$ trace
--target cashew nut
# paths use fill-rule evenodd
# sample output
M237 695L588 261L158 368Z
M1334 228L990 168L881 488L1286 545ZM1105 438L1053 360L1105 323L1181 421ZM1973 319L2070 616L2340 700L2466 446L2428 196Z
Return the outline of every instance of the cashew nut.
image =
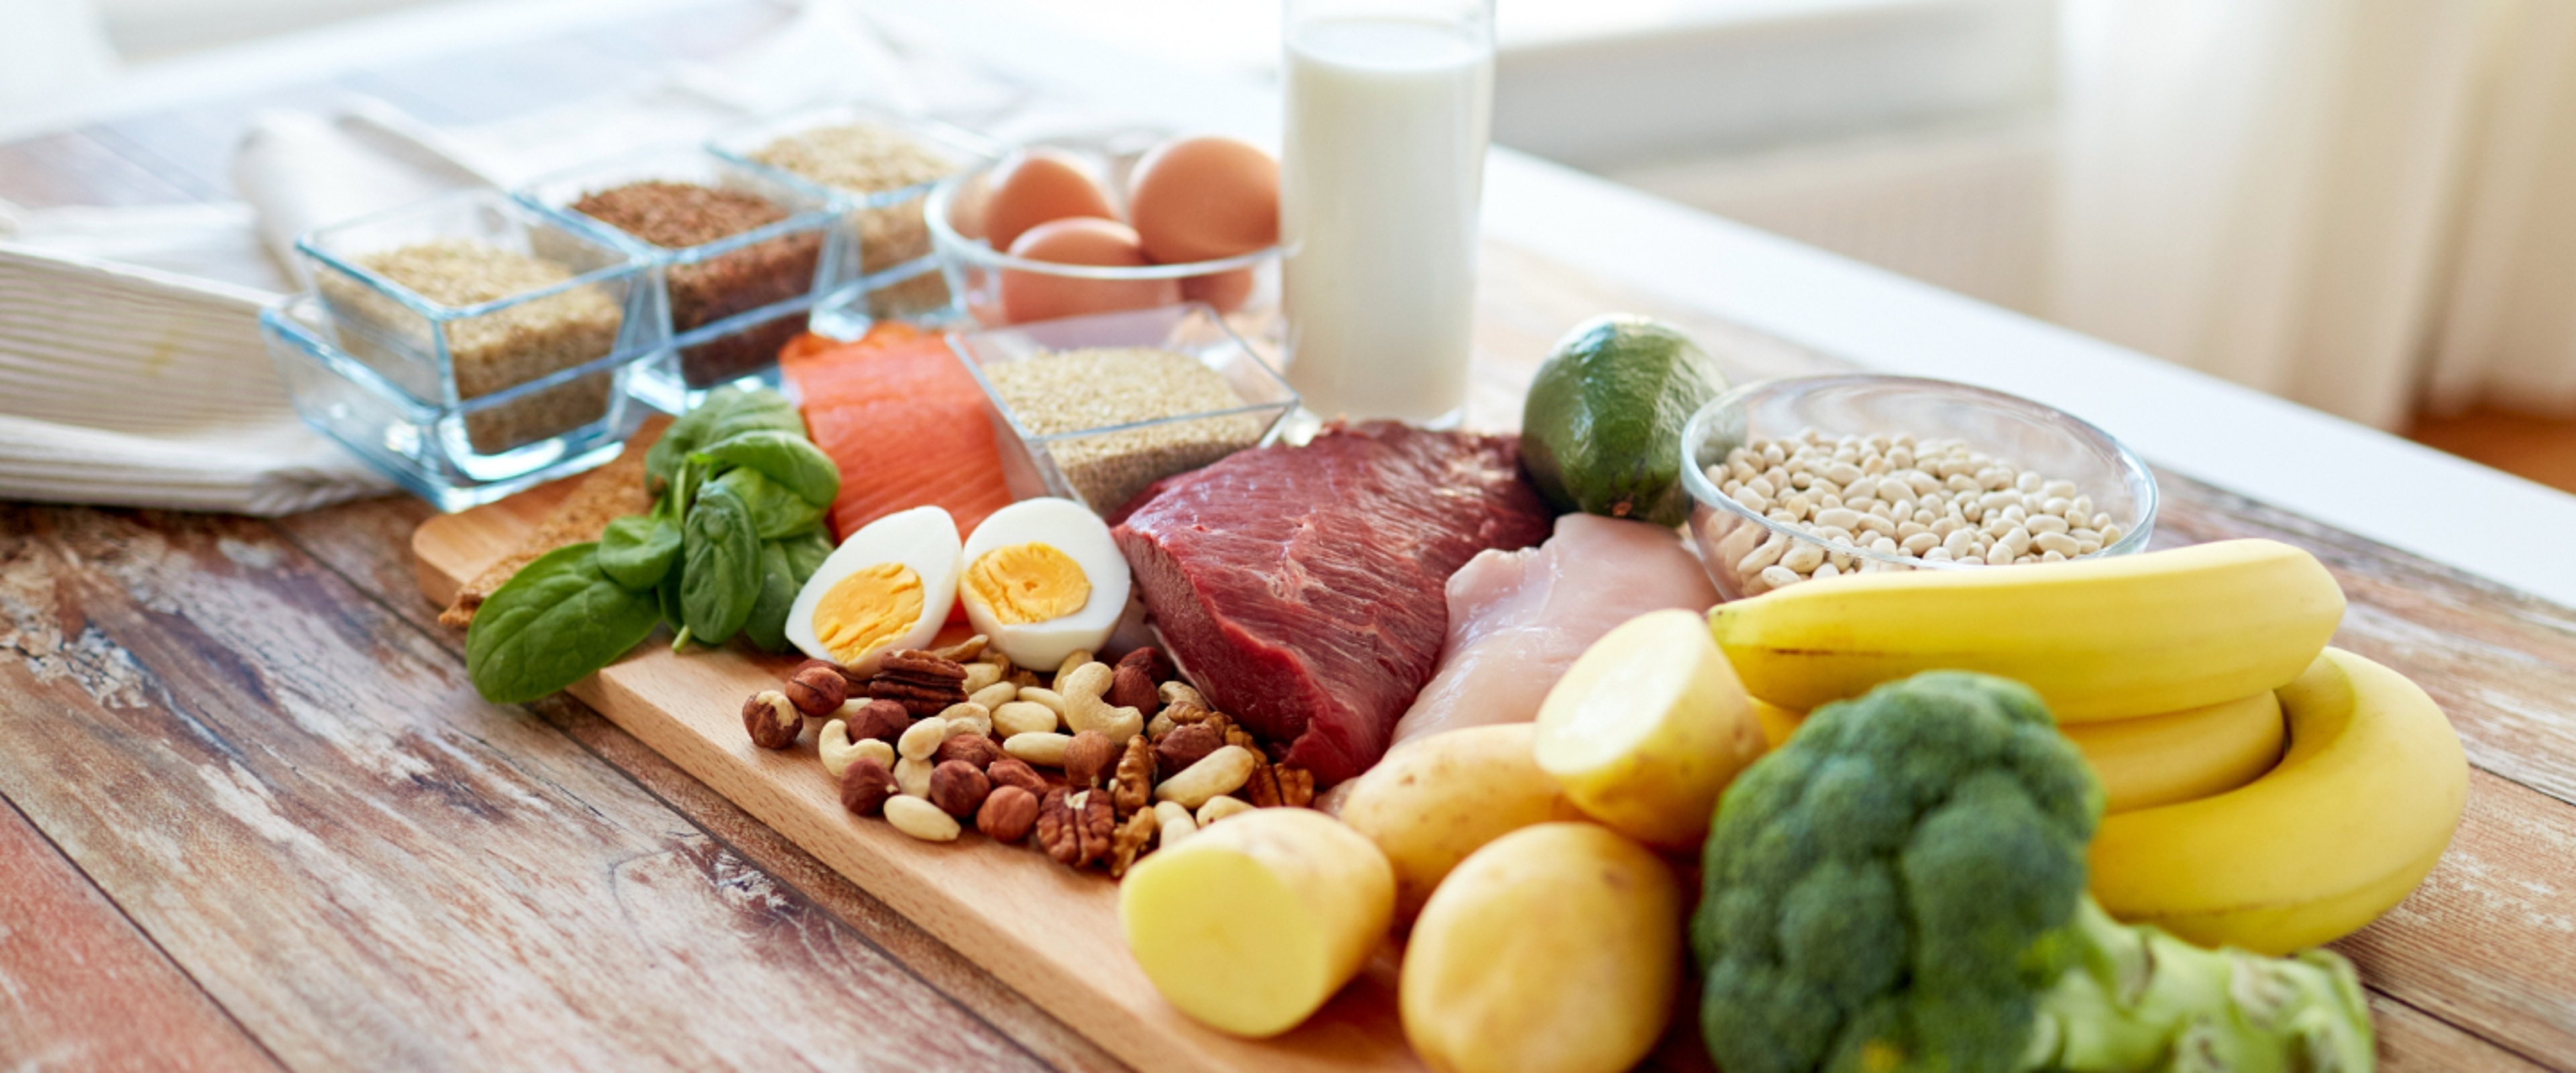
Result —
M825 724L820 733L818 752L823 766L835 781L841 779L849 765L860 757L871 757L890 767L895 761L895 752L886 743L873 739L863 740L854 745L849 740L846 721L834 718Z
M1095 658L1091 651L1077 650L1066 657L1060 664L1052 680L1053 688L1059 692L1065 691L1067 676L1093 662Z
M1063 696L1065 724L1077 733L1087 730L1099 730L1120 746L1144 730L1144 717L1135 707L1113 707L1102 698L1114 680L1114 669L1105 664L1091 663L1074 670L1059 680L1059 691Z
M1157 802L1153 810L1159 826L1159 847L1169 849L1196 832L1197 825L1189 809L1175 802Z
M1223 819L1246 812L1257 811L1255 806L1239 798L1228 796L1211 798L1201 806L1196 815L1197 825L1203 828Z
M1072 740L1071 736L1052 732L1034 732L1012 735L1005 740L1003 746L1006 753L1029 764L1062 768L1065 754Z
M1000 681L1004 676L1000 667L994 664L979 662L964 665L965 677L961 686L967 693L971 695Z
M1060 716L1065 712L1065 701L1063 696L1054 690L1032 686L1021 688L1018 693L1018 700L1043 705Z
M1212 709L1202 694L1194 687L1177 679L1162 683L1157 690L1158 696L1166 707L1181 704L1187 704L1202 708Z
M1215 798L1231 793L1244 785L1261 760L1257 754L1239 745L1227 745L1216 750L1155 788L1157 800L1175 802L1187 807L1196 808Z
M1005 739L1025 733L1053 733L1059 726L1059 713L1042 705L1031 702L1013 701L994 708L991 717L994 726Z
M939 717L946 722L943 738L970 733L981 735L990 733L993 725L990 711L982 705L970 701L953 705L943 711Z

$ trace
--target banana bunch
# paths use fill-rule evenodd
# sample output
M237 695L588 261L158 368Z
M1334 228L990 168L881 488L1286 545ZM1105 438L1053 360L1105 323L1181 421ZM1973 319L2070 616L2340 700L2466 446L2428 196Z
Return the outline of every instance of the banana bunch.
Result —
M2178 712L2244 698L2285 685L2304 671L2331 638L2346 606L2340 588L2324 567L2305 551L2270 540L2237 540L2146 554L2036 567L1876 573L1787 588L1720 606L1711 616L1713 633L1752 697L1801 712L1928 669L1968 669L2014 679L2038 690L2062 723L2075 724Z
M1713 611L1712 631L1754 699L1757 718L1775 746L1797 728L1809 708L1929 669L1969 669L2018 679L2042 693L2104 785L2108 813L2092 845L2092 893L2120 920L2155 923L2191 941L2277 954L2325 942L2357 930L2402 900L2430 871L2458 825L2468 774L2456 733L2423 690L2393 671L2327 645L2345 606L2339 587L2312 555L2276 541L2244 540L2034 569L1873 574L1780 590Z
M2106 910L2123 921L2154 924L2202 946L2232 945L2272 956L2330 941L2359 929L2403 900L2432 869L2458 826L2465 804L2469 772L2459 738L2444 715L2420 687L2393 670L2331 647L2277 696L2288 723L2289 750L2269 772L2241 788L2209 797L2111 815L2101 823L2091 847L2091 891Z

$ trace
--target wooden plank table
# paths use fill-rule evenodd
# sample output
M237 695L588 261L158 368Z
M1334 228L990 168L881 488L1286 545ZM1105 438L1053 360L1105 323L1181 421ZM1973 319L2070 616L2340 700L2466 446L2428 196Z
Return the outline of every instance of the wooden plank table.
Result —
M0 871L0 1069L859 1067L1118 1069L1121 1062L576 701L521 708L483 704L463 679L460 636L437 626L418 590L408 540L428 509L391 497L276 520L26 505L0 507ZM2311 548L2343 580L2353 608L2336 642L2417 678L2453 717L2476 769L2461 836L2425 885L2388 918L2339 945L2363 969L2390 1071L2576 1070L2576 614L2167 473L2160 544L2261 534ZM1740 377L1830 366L1799 348L1601 286L1541 257L1491 246L1480 286L1474 424L1506 428L1534 360L1574 320L1614 307L1661 316L1692 330ZM91 133L0 147L0 196L146 204L198 196L205 183L137 121L125 143ZM1685 1031L1655 1064L1693 1065Z

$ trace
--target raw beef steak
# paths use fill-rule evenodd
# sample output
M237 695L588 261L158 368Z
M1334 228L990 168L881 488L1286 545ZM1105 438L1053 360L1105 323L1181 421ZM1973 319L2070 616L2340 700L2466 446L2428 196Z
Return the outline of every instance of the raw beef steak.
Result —
M1285 762L1312 770L1320 787L1359 775L1384 754L1394 725L1432 674L1447 632L1445 585L1451 573L1485 548L1524 548L1547 537L1553 516L1520 472L1515 438L1422 430L1389 422L1329 428L1306 446L1253 449L1148 487L1114 519L1116 538L1133 569L1138 590L1170 652L1214 704L1267 741L1290 743Z

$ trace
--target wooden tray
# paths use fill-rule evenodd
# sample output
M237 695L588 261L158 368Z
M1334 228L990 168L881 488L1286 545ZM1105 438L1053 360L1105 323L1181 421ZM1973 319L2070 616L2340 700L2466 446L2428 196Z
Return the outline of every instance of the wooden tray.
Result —
M1394 1001L1396 960L1391 949L1304 1026L1280 1038L1259 1042L1236 1039L1192 1022L1162 1000L1126 951L1116 923L1115 883L1099 872L1074 872L1023 846L1003 846L970 833L954 845L917 842L880 820L855 818L840 806L835 785L819 766L811 729L794 749L771 751L752 746L739 721L740 699L761 688L773 688L794 659L756 657L731 649L673 654L665 644L651 643L569 691L654 749L1110 1052L1141 1071L1222 1068L1378 1070L1421 1069L1403 1039ZM429 520L412 537L422 591L443 606L462 583L514 547L566 490L562 482L483 507Z

